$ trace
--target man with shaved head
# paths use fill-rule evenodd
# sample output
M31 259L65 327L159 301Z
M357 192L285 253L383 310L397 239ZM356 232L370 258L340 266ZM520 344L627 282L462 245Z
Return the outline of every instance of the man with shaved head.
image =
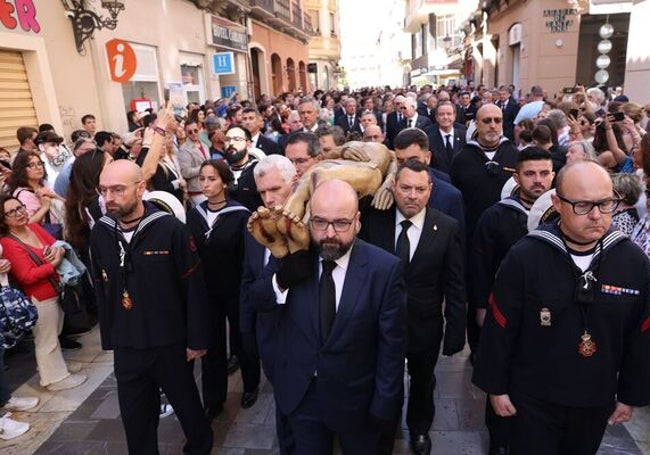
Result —
M325 180L315 190L311 198L308 231L311 237L311 247L306 243L295 249L289 241L289 253L278 260L277 271L250 286L250 301L260 311L277 311L279 320L275 329L273 382L276 405L288 417L295 442L295 454L332 455L334 435L338 436L343 453L364 454L377 453L379 434L387 428L400 407L406 343L405 307L406 303L402 266L396 257L357 238L360 226L357 194L349 184L339 180ZM288 213L279 222L293 235L307 231L307 226Z
M510 249L498 272L490 301L472 381L489 394L490 403L497 415L512 418L510 454L596 454L606 426L630 421L634 406L646 406L650 400L650 364L647 359L650 348L649 283L650 265L646 256L628 237L611 227L611 218L620 201L612 188L612 182L606 170L595 162L579 162L564 167L558 175L556 193L551 199L560 219L544 225L529 234Z
M206 419L192 371L192 360L204 355L212 340L209 323L206 288L195 244L184 225L174 217L141 200L146 186L140 167L128 160L118 160L107 165L101 173L98 190L105 200L107 214L96 223L91 233L90 243L93 275L99 312L102 349L114 351L114 366L118 389L118 399L130 454L158 453L157 437L160 403L159 389L163 390L176 412L187 438L183 453L209 454L213 443L212 431Z
M503 114L500 108L493 104L480 107L476 115L476 133L473 138L464 145L459 152L453 155L449 171L453 185L461 191L465 205L465 213L467 242L469 246L479 219L483 212L500 199L502 187L515 171L517 163L518 151L515 145L504 136L502 128ZM467 334L468 343L472 352L470 360L474 362L478 345L479 329L476 323L476 307L472 305L468 306ZM472 277L468 276L467 284L470 291L473 285Z

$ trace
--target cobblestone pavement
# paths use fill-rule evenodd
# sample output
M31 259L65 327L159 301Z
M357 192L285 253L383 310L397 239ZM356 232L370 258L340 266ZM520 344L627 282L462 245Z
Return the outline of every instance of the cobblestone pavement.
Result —
M54 394L45 391L38 385L32 345L25 343L7 354L9 382L16 395L36 395L42 401L32 412L14 413L15 419L32 423L32 429L25 435L11 441L0 442L0 451L3 455L50 454L80 455L85 454L127 454L126 445L118 408L116 383L112 371L112 354L99 349L98 332L96 328L92 333L79 340L85 344L81 351L66 353L66 361L81 363L89 377L88 382L79 388ZM470 384L471 371L466 352L458 356L440 359L436 372L436 415L431 434L434 455L485 454L488 440L483 423L485 394ZM258 401L251 409L242 410L239 406L242 390L241 378L238 373L230 377L228 397L224 412L214 420L215 446L213 454L237 455L278 454L274 420L275 414L271 386L263 379ZM650 409L644 408L636 411L635 419L628 425L609 428L598 455L631 455L650 454ZM180 454L184 439L178 419L173 415L161 420L158 428L160 454ZM403 430L396 441L394 454L409 454L407 431Z

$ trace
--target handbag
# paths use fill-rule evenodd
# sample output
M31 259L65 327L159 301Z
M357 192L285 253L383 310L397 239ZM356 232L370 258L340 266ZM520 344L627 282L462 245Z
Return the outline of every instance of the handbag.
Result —
M9 349L15 346L21 338L34 327L38 318L38 314L36 306L27 298L23 292L17 289L6 286L0 287L0 344L3 349Z

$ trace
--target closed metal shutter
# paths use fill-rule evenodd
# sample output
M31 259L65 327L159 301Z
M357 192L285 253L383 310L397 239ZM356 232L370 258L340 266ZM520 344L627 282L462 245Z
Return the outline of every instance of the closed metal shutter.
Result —
M0 146L4 147L14 153L20 147L16 135L16 130L22 126L38 127L38 120L36 114L22 54L19 52L0 49Z

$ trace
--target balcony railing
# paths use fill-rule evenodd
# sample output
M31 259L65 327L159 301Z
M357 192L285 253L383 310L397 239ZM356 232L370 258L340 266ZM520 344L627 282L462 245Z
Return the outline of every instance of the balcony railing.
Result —
M292 22L293 26L299 29L303 29L302 18L302 10L299 3L300 2L294 1L292 3Z
M290 4L289 0L275 0L275 13L277 17L282 19L288 23L291 23L290 8Z
M265 11L266 13L273 14L275 13L274 8L274 0L249 0L249 5L253 8L259 8Z

